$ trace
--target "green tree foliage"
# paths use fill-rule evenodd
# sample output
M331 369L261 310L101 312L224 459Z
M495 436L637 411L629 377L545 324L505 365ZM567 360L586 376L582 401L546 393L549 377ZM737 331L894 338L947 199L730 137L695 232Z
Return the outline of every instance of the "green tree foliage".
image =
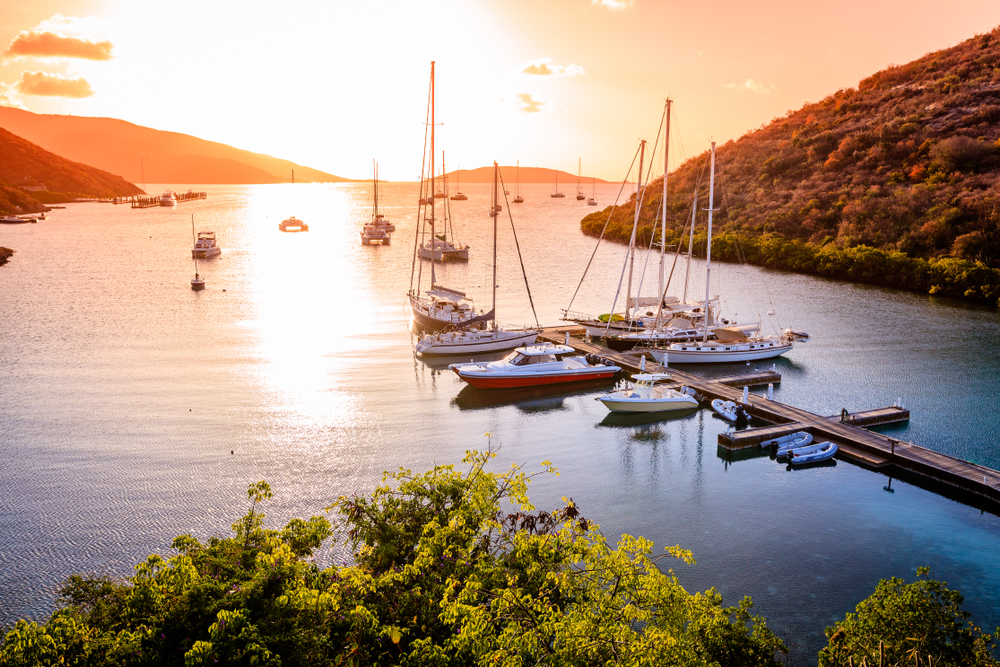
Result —
M649 540L625 536L612 547L570 500L553 512L534 511L526 492L532 477L515 467L501 474L484 469L493 454L469 452L464 473L445 465L417 475L402 469L392 474L369 496L340 497L330 509L338 516L336 528L354 552L354 564L320 569L308 558L332 531L324 517L292 521L281 531L265 529L259 508L272 494L264 481L249 487L249 513L234 523L232 536L201 542L188 534L175 539L173 557L149 556L126 582L73 576L62 591L64 606L44 625L21 621L6 635L0 653L3 665L376 665L697 665L772 666L785 649L760 618L752 615L750 599L726 608L718 592L687 593L672 572L657 565L664 557L693 562L689 553L675 546L654 558Z
M825 630L830 644L819 653L819 667L877 666L886 667L920 666L935 667L995 667L1000 664L992 655L996 648L993 636L984 633L968 621L969 613L961 609L963 598L960 593L948 589L943 582L924 578L909 584L898 578L880 581L874 593L858 605L854 614L847 614L843 621ZM928 572L927 568L919 568L917 576L924 577Z

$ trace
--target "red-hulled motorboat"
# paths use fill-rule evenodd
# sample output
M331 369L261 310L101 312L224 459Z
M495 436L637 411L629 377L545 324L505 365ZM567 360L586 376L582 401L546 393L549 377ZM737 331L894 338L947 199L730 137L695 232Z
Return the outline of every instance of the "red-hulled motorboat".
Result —
M542 343L518 348L503 360L485 363L452 364L448 366L461 378L476 388L512 388L611 379L622 369L608 361L592 363L569 346L550 343Z

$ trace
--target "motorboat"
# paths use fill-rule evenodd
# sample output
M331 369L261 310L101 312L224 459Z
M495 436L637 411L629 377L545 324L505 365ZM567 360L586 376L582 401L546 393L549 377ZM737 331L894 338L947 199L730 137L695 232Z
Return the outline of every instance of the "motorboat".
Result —
M158 204L162 207L173 207L177 206L178 201L175 193L167 189L161 196Z
M288 219L286 219L279 223L278 227L281 232L305 232L309 231L309 226L304 221L297 219L294 215Z
M477 388L509 388L568 383L597 380L611 379L622 369L609 361L592 363L569 346L550 343L543 343L516 349L503 360L485 363L450 364L450 368L462 379Z
M646 374L642 373L633 376L634 386L615 391L600 397L599 400L612 412L655 412L693 409L699 406L698 401L686 393L664 385L673 382L672 376L665 373Z
M719 416L728 421L739 424L748 422L750 417L743 406L732 401L724 401L721 399L712 399L711 404L712 408Z
M391 242L391 234L383 228L373 225L366 224L360 234L361 241L362 245L389 245Z
M36 222L36 220L27 218L23 218L15 216L4 216L0 218L0 224L26 224Z
M487 322L477 322L462 330L433 333L424 335L416 346L416 353L423 356L436 355L469 355L508 350L533 344L537 340L538 329L506 329L499 326L495 319L497 282L497 228L496 218L494 219L493 268L493 293L491 313L492 318ZM494 161L494 175L493 202L497 201L498 193L499 167Z
M827 460L833 457L838 452L838 446L834 443L828 441L794 449L789 451L789 463L792 465L802 465Z
M192 249L192 257L204 259L216 256L222 253L221 248L216 241L215 232L209 231L198 232L196 240Z

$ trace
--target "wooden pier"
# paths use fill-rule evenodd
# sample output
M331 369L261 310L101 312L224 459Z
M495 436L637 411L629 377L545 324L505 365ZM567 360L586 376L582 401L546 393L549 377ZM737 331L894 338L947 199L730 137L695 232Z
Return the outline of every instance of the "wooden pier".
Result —
M898 406L832 416L822 416L750 393L744 409L755 418L770 422L773 426L719 434L719 446L731 452L759 446L760 442L801 430L810 432L816 440L831 440L839 446L837 457L877 470L898 470L913 476L921 483L932 482L1000 505L1000 472L868 430L863 427L903 422L909 419L910 411ZM642 353L623 353L574 337L583 335L584 330L576 325L544 328L539 336L540 340L557 343L567 343L578 351L608 359L632 373L640 372L640 365L648 372L669 372L678 383L693 389L706 398L742 402L742 387L779 383L781 374L771 371L760 371L739 376L707 379L674 367L666 368L648 359L641 363Z
M130 204L131 208L149 208L161 206L161 197L157 196L139 195L134 195L129 197L116 197L108 201L114 204ZM177 203L179 203L207 198L207 192L203 191L189 191L185 193L174 193Z

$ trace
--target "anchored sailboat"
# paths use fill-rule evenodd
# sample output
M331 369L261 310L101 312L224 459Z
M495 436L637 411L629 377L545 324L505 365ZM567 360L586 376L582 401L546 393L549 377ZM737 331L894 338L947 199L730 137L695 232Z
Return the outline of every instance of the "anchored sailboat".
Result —
M576 198L579 202L585 199L585 197L581 188L581 175L582 159L578 157L578 173L577 186Z
M420 247L418 253L421 258L440 261L469 261L469 244L462 245L456 242L454 236L453 220L448 197L443 197L444 220L442 233L432 235L432 238ZM446 173L444 165L444 153L442 150L442 174ZM443 174L444 192L447 192L447 180Z
M516 170L516 181L515 198L511 201L514 203L523 203L524 199L520 196L519 191L519 161L518 159Z

